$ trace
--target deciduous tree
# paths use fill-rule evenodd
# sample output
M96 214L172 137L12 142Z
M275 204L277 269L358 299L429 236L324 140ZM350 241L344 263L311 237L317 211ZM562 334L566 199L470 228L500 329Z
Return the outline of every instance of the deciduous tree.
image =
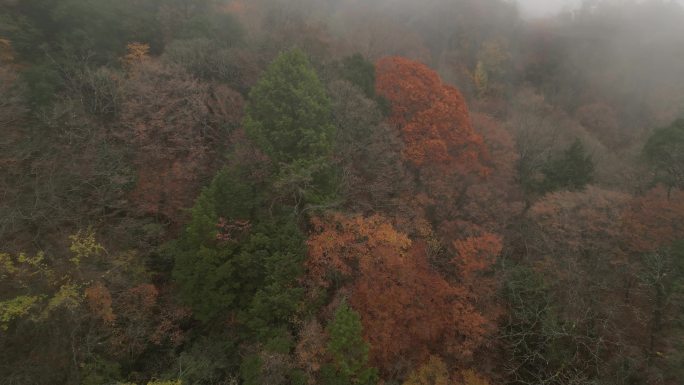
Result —
M392 106L390 121L401 133L405 144L404 153L405 159L418 168L424 165L448 169L454 169L464 173L488 173L485 165L486 153L482 137L473 130L464 98L456 88L444 84L436 73L424 65L401 57L388 57L379 60L376 64L377 73L376 88L378 93L388 99Z
M225 86L202 83L178 67L164 65L152 59L140 61L134 61L130 68L125 84L125 95L121 110L120 127L116 134L132 148L137 179L130 196L137 207L144 213L160 216L175 223L180 223L185 209L191 206L201 187L219 168L217 161L230 142L227 129L237 126L241 121L244 102L238 93Z
M448 385L450 381L449 374L446 364L437 356L430 356L429 360L423 365L412 372L404 382L404 385Z
M327 218L314 219L315 233L308 239L309 257L307 265L311 279L323 286L330 286L333 282L348 283L353 291L349 302L361 315L365 336L371 344L371 356L386 373L406 370L405 364L424 361L432 353L438 353L460 359L468 359L488 332L488 322L475 307L467 286L449 282L429 266L425 246L421 241L414 243L380 216L365 218L359 216L347 217L340 214L334 214ZM464 253L463 263L467 264L478 257L467 258ZM475 265L471 271L479 270Z

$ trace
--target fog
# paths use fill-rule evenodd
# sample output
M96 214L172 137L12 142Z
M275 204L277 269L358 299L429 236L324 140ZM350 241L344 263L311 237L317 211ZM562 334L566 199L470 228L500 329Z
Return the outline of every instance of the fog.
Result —
M553 16L565 10L573 10L579 8L584 3L599 3L599 1L573 0L516 0L522 16L529 19ZM611 2L618 4L622 2L626 4L638 2L640 1L620 0L614 0ZM670 0L673 2L681 4L684 4L684 0ZM661 2L666 4L669 0L665 0Z
M0 385L314 385L392 385L443 384L475 385L684 384L684 118L684 6L675 0L0 0Z
M518 0L521 13L525 17L533 18L549 16L565 9L569 9L575 7L581 3L581 0Z

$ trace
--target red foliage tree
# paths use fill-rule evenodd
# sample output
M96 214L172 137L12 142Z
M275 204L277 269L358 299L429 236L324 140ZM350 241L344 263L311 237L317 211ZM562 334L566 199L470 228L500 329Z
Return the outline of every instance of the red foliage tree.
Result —
M90 310L95 317L108 325L112 324L117 319L112 309L112 299L111 294L107 287L101 283L97 283L85 289L85 297Z
M388 99L392 105L391 123L399 129L405 144L404 155L407 161L418 167L433 166L446 170L457 170L463 174L472 173L486 174L489 170L485 165L487 154L482 137L473 130L464 98L457 89L443 83L437 73L424 65L401 57L386 57L376 62L376 88L379 94Z

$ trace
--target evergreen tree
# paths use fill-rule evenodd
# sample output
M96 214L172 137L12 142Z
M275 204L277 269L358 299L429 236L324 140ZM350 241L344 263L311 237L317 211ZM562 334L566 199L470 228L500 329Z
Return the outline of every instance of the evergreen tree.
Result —
M343 302L336 311L334 319L328 327L330 338L327 348L333 359L333 363L325 365L321 371L324 383L330 385L368 385L375 384L378 379L378 374L376 369L369 366L368 362L369 354L369 346L362 337L362 326L359 315L344 302Z
M279 167L278 175L274 183L281 196L293 197L295 206L305 203L321 202L330 198L336 188L335 177L331 164L331 155L335 130L332 120L331 103L323 86L305 55L301 51L295 50L280 55L270 66L251 92L244 125L249 136Z
M299 284L299 280L304 272L303 266L305 253L303 236L297 227L295 221L285 219L260 225L260 232L253 234L243 248L241 255L242 265L262 274L263 278L256 281L260 285L254 288L254 293L242 316L251 333L257 341L264 343L267 349L278 352L287 353L291 347L291 324L293 316L300 310L305 290ZM259 265L253 264L260 261Z
M375 98L375 81L376 77L375 72L375 66L360 54L356 54L343 59L341 65L341 77L360 88L368 98Z
M197 318L204 321L209 321L228 311L238 311L251 332L246 334L266 338L279 334L272 330L282 330L283 324L298 307L301 289L297 287L297 280L301 274L304 253L303 238L294 218L277 213L270 215L257 211L264 207L264 186L249 182L243 169L224 168L214 179L210 186L203 191L192 210L192 217L182 237L177 241L173 250L175 258L174 277L179 284L182 297L192 307Z
M295 50L281 55L273 62L251 92L245 123L245 128L254 141L276 162L289 163L303 159L311 160L329 155L335 127L331 124L331 111L330 102L323 86L305 55L301 51Z
M593 180L593 175L595 167L590 155L588 155L581 141L576 140L560 157L549 161L542 170L545 179L541 183L541 191L546 192L555 191L564 189L572 191L581 190Z
M655 182L664 184L669 188L684 188L684 119L678 119L668 127L656 130L651 136L644 147L643 152L644 155L653 168L655 173Z

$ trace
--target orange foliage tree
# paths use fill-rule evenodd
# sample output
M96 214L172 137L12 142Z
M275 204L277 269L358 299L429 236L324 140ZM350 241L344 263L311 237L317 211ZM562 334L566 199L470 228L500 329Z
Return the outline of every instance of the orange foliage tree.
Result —
M476 308L471 291L480 289L457 281L451 282L434 270L428 261L425 241L414 241L398 231L382 217L377 215L366 218L359 216L348 217L341 214L331 214L327 218L313 218L315 232L308 241L309 255L307 266L312 281L323 287L329 287L335 278L349 285L351 292L350 303L361 316L366 339L370 342L372 359L387 373L405 370L405 364L424 362L430 354L437 354L457 360L469 359L488 333L489 322ZM459 254L455 261L464 276L474 277L475 273L488 268L490 262L501 247L499 239L489 237L484 239L467 241L458 244Z
M392 106L390 122L399 129L405 142L404 155L407 161L416 166L436 166L443 169L455 169L465 174L474 172L484 174L489 171L485 165L487 152L482 137L475 132L471 124L468 110L464 98L456 88L443 83L437 73L423 64L399 57L385 57L376 62L376 89L378 93L389 100Z

